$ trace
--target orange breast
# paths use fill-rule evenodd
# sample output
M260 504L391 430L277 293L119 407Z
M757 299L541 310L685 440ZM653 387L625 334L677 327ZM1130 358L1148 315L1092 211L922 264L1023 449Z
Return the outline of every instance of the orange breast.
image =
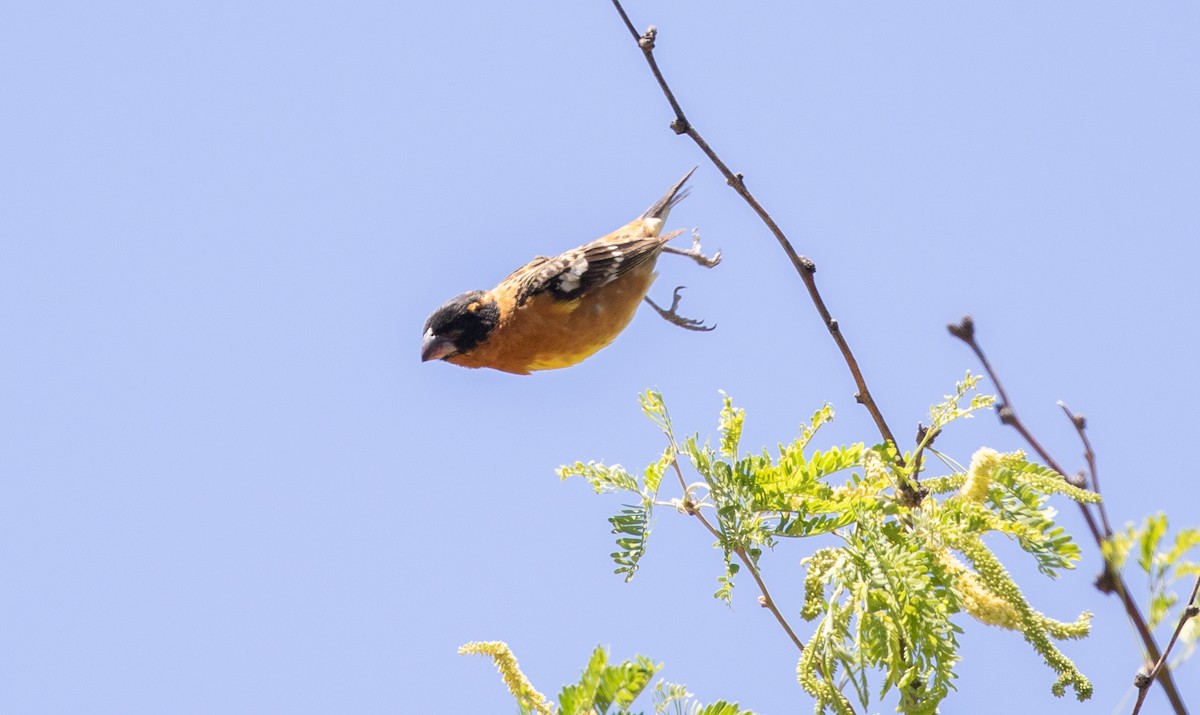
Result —
M567 367L579 363L612 342L631 321L656 276L654 269L655 260L650 260L609 283L573 301L560 301L545 293L535 296L505 316L490 338L468 354L452 356L448 362L467 367L487 367L515 374L527 374L532 371Z

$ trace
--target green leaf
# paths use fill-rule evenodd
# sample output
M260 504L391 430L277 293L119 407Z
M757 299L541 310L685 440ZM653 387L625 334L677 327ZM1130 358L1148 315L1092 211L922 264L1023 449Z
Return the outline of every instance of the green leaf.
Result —
M1165 560L1168 565L1175 565L1179 563L1185 553L1200 544L1200 529L1192 528L1180 530L1176 537L1174 544L1169 552L1165 555Z
M722 601L727 605L731 605L732 599L732 592L734 585L731 576L723 576L718 578L719 586L718 590L714 593L714 597Z
M745 410L733 408L732 399L726 394L723 398L723 405L720 416L719 428L721 435L720 454L727 459L732 460L736 459L745 417Z
M1166 618L1171 608L1179 601L1179 594L1172 592L1159 592L1152 595L1148 618L1149 626L1152 629L1158 626Z
M800 424L801 436L797 441L801 449L803 449L819 429L824 425L832 421L835 415L834 409L829 403L825 403L822 407L815 412L809 422Z
M629 706L647 687L660 666L641 656L636 656L636 661L626 661L618 665L605 667L601 673L594 702L595 710L605 714L612 705L616 705L619 712L624 712Z
M618 491L626 491L640 494L640 488L636 479L619 465L608 466L592 462L576 462L575 464L562 466L556 471L562 481L572 476L580 476L586 479L597 493L610 493Z
M611 557L617 565L614 574L625 574L625 581L629 582L637 571L640 559L645 555L647 540L650 532L649 523L651 508L650 502L639 505L627 505L616 515L609 518L613 533L618 535L616 542L618 551L612 553Z
M1144 527L1140 532L1138 540L1139 550L1138 565L1148 573L1153 573L1154 559L1158 545L1167 530L1167 518L1165 514L1161 513L1147 518Z
M560 692L559 699L560 715L587 715L594 710L597 691L607 660L607 653L602 646L597 646L594 650L585 667L577 684L564 686Z
M1048 493L1059 493L1065 482L1052 470L1009 456L995 472L987 500L1001 521L974 525L976 529L994 528L1017 538L1021 548L1034 557L1041 572L1054 578L1061 569L1072 569L1081 556L1081 550L1066 531L1056 523L1057 511L1048 505Z
M1125 531L1114 533L1100 545L1105 558L1114 568L1119 570L1123 568L1133 544L1134 537L1132 528Z
M662 394L655 390L648 390L640 396L639 401L644 414L649 418L670 438L673 434L673 428Z
M725 701L717 701L713 703L703 707L695 715L753 715L752 711L741 711L736 703L729 703Z
M802 516L786 514L782 517L776 529L775 533L782 536L795 537L808 537L827 533L854 523L855 519L854 515L847 511L837 513Z
M929 440L950 423L958 419L970 418L972 412L982 409L990 408L995 402L996 397L989 395L974 395L966 407L959 405L967 394L975 390L982 377L977 375L973 376L968 370L963 380L956 384L955 394L944 396L943 401L930 407L930 416L932 424L927 432Z
M656 461L647 466L644 473L644 478L643 482L647 491L655 496L659 489L663 477L668 469L674 462L676 458L675 450L673 446L668 445L661 457Z
M688 699L692 696L684 685L661 681L656 684L653 696L655 715L665 715L669 706L674 706L672 709L675 715L686 715L685 711Z

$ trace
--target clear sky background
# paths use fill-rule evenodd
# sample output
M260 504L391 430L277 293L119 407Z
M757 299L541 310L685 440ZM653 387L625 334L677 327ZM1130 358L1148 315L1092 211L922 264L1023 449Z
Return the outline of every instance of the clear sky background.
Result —
M454 654L469 639L508 640L536 685L550 694L575 677L596 643L666 662L665 677L771 715L811 710L794 677L797 654L742 578L731 610L713 599L721 558L698 523L661 511L643 569L629 586L611 573L608 516L620 503L553 476L558 464L595 458L640 467L661 451L661 437L636 406L643 388L661 388L682 432L713 432L722 388L748 410L747 447L785 442L818 405L832 401L839 417L815 445L876 439L845 367L778 246L708 164L670 224L700 230L727 258L715 272L665 257L655 297L687 284L684 311L720 324L713 334L684 333L644 310L615 344L576 368L522 377L417 361L424 317L457 292L488 287L535 254L556 253L610 231L639 213L703 156L667 128L670 112L608 0L497 2L48 2L10 3L0 27L0 674L0 711L16 713L512 713L512 702L487 661ZM1200 7L1193 3L1028 2L994 3L628 2L635 24L660 26L659 59L694 122L819 267L817 277L894 429L903 439L975 361L943 326L970 311L1023 416L1066 465L1082 467L1081 447L1054 402L1061 399L1088 415L1110 513L1119 524L1165 509L1176 526L1200 523L1195 467L1200 236ZM1140 655L1118 602L1090 588L1101 560L1086 540L1081 568L1051 583L1024 559L1010 561L1036 606L1063 620L1094 610L1095 635L1064 647L1097 685L1092 703L1051 698L1052 674L1018 636L965 621L960 678L947 712L1124 713ZM777 599L798 627L804 543L786 543L763 560ZM1017 449L1017 436L986 415L947 433L938 446L964 462L978 445ZM1200 666L1190 661L1177 678L1193 710L1200 710ZM1075 506L1062 501L1063 524L1086 539Z

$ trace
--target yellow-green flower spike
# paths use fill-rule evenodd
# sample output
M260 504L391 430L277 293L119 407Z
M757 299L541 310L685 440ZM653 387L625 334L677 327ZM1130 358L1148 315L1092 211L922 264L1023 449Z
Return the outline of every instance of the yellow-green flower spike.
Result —
M984 501L996 470L1001 464L1004 458L996 450L984 447L974 453L968 470L966 482L960 490L960 496L964 499L978 503Z
M460 647L457 652L462 655L485 655L491 657L511 694L527 709L542 715L554 715L555 709L540 692L535 689L520 669L517 660L508 645L501 641L492 641L488 642L470 642Z

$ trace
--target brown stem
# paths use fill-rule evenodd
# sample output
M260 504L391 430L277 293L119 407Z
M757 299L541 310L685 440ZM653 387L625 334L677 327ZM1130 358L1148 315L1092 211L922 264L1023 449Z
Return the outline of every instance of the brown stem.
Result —
M744 548L738 547L733 550L757 583L762 596L762 605L770 610L776 619L797 648L803 653L804 648L803 644L777 607L756 567L750 559ZM685 479L677 458L672 460L672 465L678 477L684 496L684 507L687 513L697 518L700 522L718 541L722 540L721 534L703 515L690 500ZM673 451L678 452L678 448L672 436L668 434Z
M1200 575L1198 575L1189 600L1181 615L1171 639L1166 648L1149 673L1135 678L1135 685L1140 692L1131 715L1138 715L1147 694L1149 687L1160 673L1168 673L1163 668L1167 658L1188 620L1200 614L1200 607L1196 606L1197 597L1200 592Z
M799 651L804 652L804 645L775 603L759 571L744 548L739 546L734 548L734 552L755 581L760 591L760 605L769 610ZM687 485L677 458L671 461L683 491L683 506L686 512L697 519L718 542L723 540L722 534L704 516L696 505L690 501ZM678 447L669 431L667 435L674 453L678 455ZM820 674L828 683L829 679L822 664L818 663L817 667Z
M1074 427L1085 449L1084 455L1092 481L1092 488L1096 493L1100 493L1095 454L1086 432L1087 421L1084 415L1073 412L1064 402L1060 401L1058 405L1064 412ZM1102 500L1097 506L1106 538L1111 536L1113 532L1108 517L1105 504Z
M760 604L771 612L798 650L803 651L804 645L780 611L771 596L764 581L743 547L736 547L734 551L753 578L760 590L762 597ZM699 510L693 510L692 513L718 541L722 538L720 533L703 515Z
M1013 427L1046 464L1065 478L1066 472L1059 464L1035 438L1018 416L996 373L976 339L973 319L968 315L959 323L946 326L952 335L965 343L976 355L1000 395L1001 403L998 407L998 415L1002 424ZM1122 576L1106 562L1105 570L1098 582L1103 592L1115 592L1122 602L1128 618L1134 626L1150 659L1157 660L1161 658L1159 649L1142 614L1133 599ZM1169 671L1165 671L1157 678L1177 715L1187 715L1187 710ZM1092 513L1084 503L1077 503L1088 527L1098 546L1105 540Z
M613 4L644 56L675 116L670 126L676 133L688 135L724 176L727 182L747 203L773 234L802 280L819 315L835 342L854 379L857 389L856 400L868 410L882 438L896 447L896 461L899 467L904 467L902 452L882 413L870 392L860 367L836 320L832 316L821 295L814 279L816 266L810 259L798 253L778 225L746 187L742 174L735 174L720 158L689 121L658 66L653 52L658 29L651 25L644 34L639 35L619 0L612 0ZM907 502L919 502L918 495L906 493L912 491L908 485L901 485L901 498Z

